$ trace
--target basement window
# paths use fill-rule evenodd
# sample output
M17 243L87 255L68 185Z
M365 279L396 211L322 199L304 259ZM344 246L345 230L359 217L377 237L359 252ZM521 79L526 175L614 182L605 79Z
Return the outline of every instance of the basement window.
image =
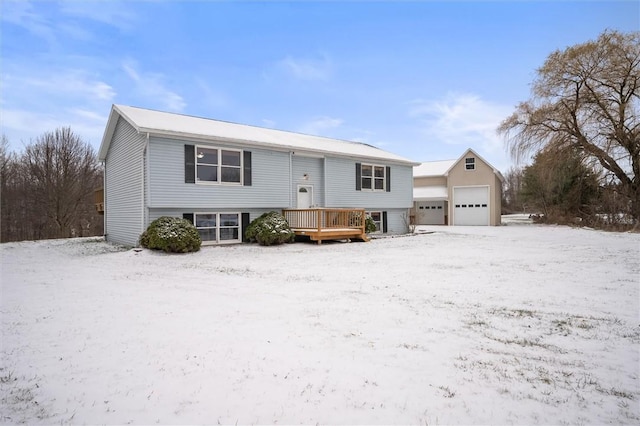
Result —
M195 213L195 225L201 237L203 245L212 244L234 243L241 242L240 219L239 213Z
M383 227L382 224L382 212L380 211L373 211L369 212L365 213L372 218L375 224L376 228L376 233L381 232Z

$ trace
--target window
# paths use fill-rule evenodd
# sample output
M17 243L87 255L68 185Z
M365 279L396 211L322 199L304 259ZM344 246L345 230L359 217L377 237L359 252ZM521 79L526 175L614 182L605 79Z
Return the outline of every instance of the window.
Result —
M475 170L475 158L471 157L469 158L465 158L465 170Z
M196 181L202 183L210 182L211 183L225 183L240 184L242 173L242 158L241 151L212 148L206 148L198 146L196 149Z
M240 223L240 215L237 213L194 213L195 225L204 244L228 243L232 242L235 243L241 241Z
M366 214L372 218L376 226L376 231L374 232L381 232L383 229L383 216L382 212L378 211L374 211L376 212L366 212Z
M385 173L386 171L384 166L361 164L361 186L362 190L385 191L385 180L386 182Z

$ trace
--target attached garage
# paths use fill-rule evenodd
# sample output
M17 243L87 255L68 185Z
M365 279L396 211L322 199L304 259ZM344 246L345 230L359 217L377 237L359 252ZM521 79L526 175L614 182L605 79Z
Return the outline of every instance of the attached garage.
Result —
M447 225L447 190L446 186L432 186L430 187L422 187L414 188L414 203L412 211L413 219L413 223L417 225Z
M417 201L415 204L415 223L421 225L442 225L446 224L445 219L445 214L446 210L445 205L445 201Z
M501 198L504 179L500 172L483 159L471 149L467 149L463 155L456 160L441 160L422 163L414 168L413 174L414 180L413 198L414 202L410 218L415 225L434 225L439 224L465 226L499 226L501 222Z
M470 186L466 187L453 187L453 225L462 226L486 226L490 224L490 207L489 186Z

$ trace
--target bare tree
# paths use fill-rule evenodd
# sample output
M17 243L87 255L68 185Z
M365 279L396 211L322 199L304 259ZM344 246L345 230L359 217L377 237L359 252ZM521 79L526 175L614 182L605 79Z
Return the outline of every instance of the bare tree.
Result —
M551 54L539 70L533 84L531 99L520 104L514 113L500 124L498 132L507 136L509 148L513 157L518 160L547 146L573 150L615 176L619 184L620 193L627 199L630 213L637 225L640 220L640 32L624 33L605 31L597 40L579 44Z
M101 174L93 148L83 141L68 128L59 128L52 132L47 132L25 147L24 152L20 155L8 153L8 143L4 137L0 146L0 162L1 195L0 204L1 242L9 241L95 235L102 234L102 217L95 210L93 196L95 190L102 185Z
M526 212L526 206L520 198L520 194L522 187L523 173L523 169L518 167L511 167L504 176L505 180L503 185L502 198L502 206L503 214L506 214L516 212Z

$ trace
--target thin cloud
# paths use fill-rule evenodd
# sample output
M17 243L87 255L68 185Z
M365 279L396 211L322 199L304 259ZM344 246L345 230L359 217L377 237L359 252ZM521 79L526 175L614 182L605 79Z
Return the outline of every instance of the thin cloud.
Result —
M117 28L121 30L128 30L132 28L137 20L137 16L128 6L127 2L114 0L106 1L89 1L65 0L60 3L60 12L65 15L74 18L87 19Z
M511 107L493 103L483 100L478 95L468 94L450 93L443 98L432 100L417 99L410 103L409 116L418 120L422 131L432 142L480 148L484 151L494 152L503 151L503 141L496 133L496 129L500 123L511 112Z
M74 69L62 69L58 70L48 70L46 74L42 73L29 74L29 71L12 70L2 76L2 84L6 97L12 94L17 98L23 98L33 97L34 102L43 92L49 95L66 99L76 98L88 101L112 101L116 94L115 89L104 81L94 78L85 71Z
M26 143L49 131L68 125L77 133L97 147L100 142L106 119L105 113L117 95L115 89L95 74L85 70L73 69L37 69L11 64L0 77L3 95L1 104L2 110L1 118L2 132L6 134L14 148L19 148L21 141Z
M168 88L165 82L165 78L163 74L157 73L139 71L136 64L131 61L122 63L122 68L134 83L134 91L142 97L147 99L149 102L160 104L162 108L176 112L182 112L187 105L183 97Z
M18 109L2 109L2 127L10 132L10 145L17 150L21 145L29 143L46 132L55 130L60 127L70 127L77 134L97 149L101 141L105 126L105 116L97 111L93 111L78 109L68 109L41 111Z
M321 116L315 118L299 127L298 131L302 133L313 135L326 136L328 131L337 129L342 126L344 122L342 119L325 116Z
M262 119L262 126L269 128L275 128L276 126L276 121L268 119Z
M306 81L325 81L329 79L333 72L333 65L330 59L325 54L322 57L317 59L309 58L296 58L289 56L279 61L277 65L288 74L296 79Z
M33 35L43 38L50 44L54 44L56 40L55 33L52 27L52 23L41 14L36 12L32 3L27 0L4 0L2 4L2 12L0 16L1 21L18 26L26 30Z
M95 21L125 31L133 28L137 21L137 16L125 2L117 1L64 1L56 3L50 2L34 2L27 0L3 0L2 11L0 18L2 22L15 25L24 29L30 33L45 40L49 46L56 46L66 37L84 41L95 39L92 26L82 21Z

